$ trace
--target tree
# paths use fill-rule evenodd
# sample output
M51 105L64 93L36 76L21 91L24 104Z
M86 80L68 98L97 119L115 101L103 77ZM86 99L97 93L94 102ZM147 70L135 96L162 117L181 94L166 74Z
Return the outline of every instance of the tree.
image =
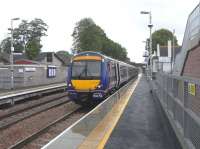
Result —
M103 44L102 44L105 39L106 36L104 32L100 27L95 24L93 20L89 18L84 18L86 19L83 19L77 23L72 35L74 39L73 48L74 49L78 52L85 51L101 51Z
M73 38L73 49L72 53L80 52L85 51L97 51L102 53L108 56L121 60L127 60L127 53L125 48L124 48L119 44L113 41L107 37L103 29L94 23L94 21L90 18L87 18L80 20L76 25L72 34Z
M5 52L9 54L11 49L11 41L10 43L11 38L10 37L6 37L8 38L3 39L0 45L0 52L3 52L1 53Z
M67 57L71 57L72 55L67 51L62 50L55 53L59 55L62 56L60 55Z
M65 61L67 61L68 63L69 59L71 59L72 55L67 51L62 50L55 53L57 54L57 55Z
M171 40L172 42L173 38L174 37L174 43L177 47L178 43L176 36L174 36L173 37L173 33L170 31L166 29L160 29L156 31L152 34L152 47L153 51L155 51L157 47L157 43L158 44L162 46L166 46L168 42L168 40Z
M37 41L37 39L33 39L27 43L26 54L29 59L32 60L37 57L40 52L40 50L42 46L40 43L40 42Z
M14 28L13 33L13 44L15 51L16 52L20 52L25 51L26 54L29 58L34 59L39 53L42 46L40 43L41 41L41 37L43 36L47 36L46 33L48 25L42 20L37 18L29 22L26 20L22 20L22 21L17 28ZM10 36L2 41L0 45L1 51L3 51L9 53L10 53L10 43L11 41ZM32 44L34 45L31 45Z

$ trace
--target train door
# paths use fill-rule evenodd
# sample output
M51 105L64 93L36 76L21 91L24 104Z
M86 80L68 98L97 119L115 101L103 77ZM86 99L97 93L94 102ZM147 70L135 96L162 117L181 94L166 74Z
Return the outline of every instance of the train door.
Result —
M118 68L117 63L113 64L115 65L115 77L116 81L115 86L117 88L119 84L119 79Z
M110 69L109 73L110 87L108 88L112 89L115 88L116 84L116 69L115 71L116 67L115 69L115 63L112 62L112 60L109 64L109 71Z
M117 74L118 80L117 85L119 88L121 79L120 74L120 68L119 63L115 64L117 65Z
M116 88L117 86L117 78L118 80L117 76L117 72L116 63L114 62L112 62L111 71L112 69L112 76L113 88Z
M112 87L111 74L111 62L109 61L107 62L107 66L108 80L108 89L111 89Z
M126 81L128 81L129 75L128 71L129 73L128 68L127 66L126 68L126 72L127 76Z

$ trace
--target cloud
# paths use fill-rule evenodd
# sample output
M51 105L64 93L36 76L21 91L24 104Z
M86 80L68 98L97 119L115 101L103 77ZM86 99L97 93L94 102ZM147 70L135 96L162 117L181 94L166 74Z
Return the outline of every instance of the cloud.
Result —
M70 50L72 43L72 39L71 35L76 22L85 17L91 17L98 25L104 29L109 38L117 42L118 42L128 50L128 55L132 61L142 62L143 60L142 55L144 51L144 43L141 42L149 37L149 31L147 26L148 22L148 16L141 15L139 11L143 10L152 11L152 17L154 26L153 30L161 28L175 29L180 44L181 44L188 15L193 10L200 0L193 0L189 2L185 2L180 0L131 0L60 0L20 0L16 1L10 0L1 2L0 16L1 20L0 27L0 39L3 39L8 33L7 29L10 25L10 18L17 17L30 20L36 18L41 18L49 25L48 36L42 38L43 47L42 51L47 51ZM15 25L17 25L16 21Z

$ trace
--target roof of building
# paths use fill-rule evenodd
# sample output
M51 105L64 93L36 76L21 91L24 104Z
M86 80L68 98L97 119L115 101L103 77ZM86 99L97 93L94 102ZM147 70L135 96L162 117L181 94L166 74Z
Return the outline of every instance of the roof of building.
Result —
M56 52L56 56L58 56L61 60L62 58L62 62L63 61L65 65L69 65L71 60L71 56L67 56L57 53Z
M15 60L15 64L38 64L36 65L42 64L40 62L26 59L17 59L19 60Z
M61 61L63 65L66 65L65 61L59 56L54 52L43 52L39 54L38 56L35 60L37 61L41 61L45 59L45 56L46 58L48 54L54 54L55 57Z
M22 61L26 63L26 62L30 63L28 62L35 64L41 64L38 62L40 62L45 59L46 56L47 58L47 54L52 53L50 54L54 54L55 57L61 61L63 65L68 65L70 61L70 60L67 61L65 60L54 52L43 52L39 54L38 57L37 57L33 60L29 60L29 59L26 55L25 53L21 54L14 55L13 58L14 62L19 62L19 61L23 62ZM9 54L5 53L0 53L0 62L8 63L8 64L10 63Z

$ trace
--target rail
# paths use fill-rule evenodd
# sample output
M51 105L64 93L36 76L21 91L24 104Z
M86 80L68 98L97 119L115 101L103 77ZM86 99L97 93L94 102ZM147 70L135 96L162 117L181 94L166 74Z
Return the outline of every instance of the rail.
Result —
M199 80L195 80L188 77L183 77L161 73L157 73L156 76L156 80L152 81L151 84L153 88L153 92L159 100L176 134L179 141L184 149L199 149L200 147L200 82Z
M83 108L79 106L78 106L71 111L67 113L61 117L51 123L43 128L27 137L20 141L8 148L11 149L20 149L22 148L29 143L44 133L49 129L55 125L63 120L68 118L75 113L81 110Z

